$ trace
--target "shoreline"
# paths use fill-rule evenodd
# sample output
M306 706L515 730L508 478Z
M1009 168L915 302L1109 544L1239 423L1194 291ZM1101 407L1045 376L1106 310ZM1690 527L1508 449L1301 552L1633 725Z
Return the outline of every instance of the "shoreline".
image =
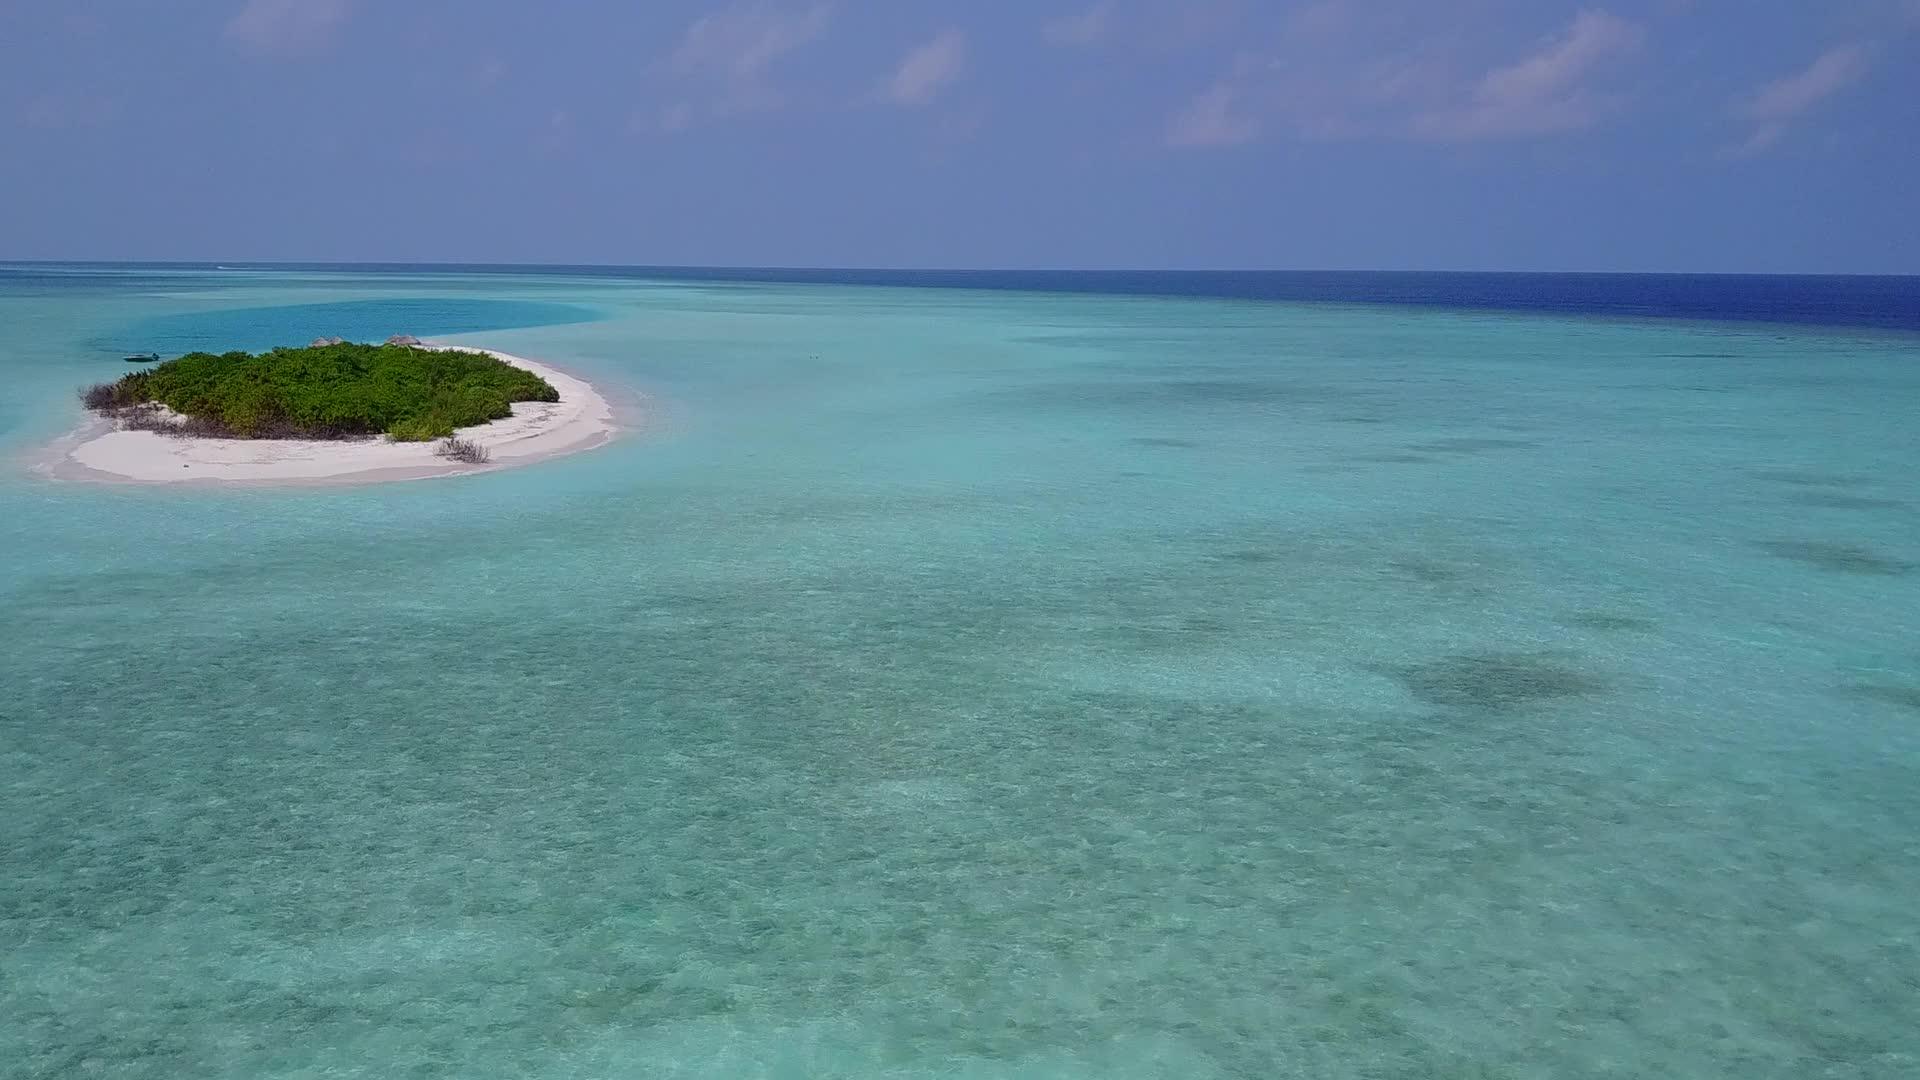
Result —
M457 430L457 436L478 442L490 452L486 464L457 463L434 455L435 442L395 442L383 437L346 440L261 440L187 437L121 429L111 421L89 413L82 426L48 447L48 461L34 470L53 479L123 484L308 485L376 483L497 471L596 448L610 441L619 429L613 406L589 383L547 364L491 349L428 342L422 347L480 352L543 377L561 394L559 402L515 402L510 417Z

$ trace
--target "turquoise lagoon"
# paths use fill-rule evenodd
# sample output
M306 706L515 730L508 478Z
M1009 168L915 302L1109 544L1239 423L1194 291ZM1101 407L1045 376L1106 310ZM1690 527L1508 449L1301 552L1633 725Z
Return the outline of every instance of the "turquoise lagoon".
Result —
M1920 1063L1920 338L1879 331L1240 300L501 274L121 270L0 275L0 937L0 1075L8 1077L1315 1077L1914 1077ZM347 488L184 490L48 482L26 468L37 448L76 423L75 386L121 373L121 351L430 332L560 363L629 405L640 427L602 450L490 475Z

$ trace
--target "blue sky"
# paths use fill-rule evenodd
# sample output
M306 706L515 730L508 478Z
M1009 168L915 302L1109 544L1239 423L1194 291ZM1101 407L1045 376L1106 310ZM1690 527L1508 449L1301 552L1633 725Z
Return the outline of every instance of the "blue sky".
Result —
M845 266L1401 268L1920 273L1920 0L1298 0L745 0L739 3L611 0L0 0L0 258L470 261Z

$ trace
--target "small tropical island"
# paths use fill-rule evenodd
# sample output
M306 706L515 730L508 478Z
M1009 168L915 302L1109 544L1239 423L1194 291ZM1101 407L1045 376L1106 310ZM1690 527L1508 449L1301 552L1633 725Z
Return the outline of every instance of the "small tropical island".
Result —
M281 347L262 352L190 353L80 391L83 405L106 423L69 439L76 444L53 473L87 479L297 481L411 478L488 465L497 451L519 462L600 444L614 431L611 409L589 384L547 366L493 350L429 344L398 334L378 346L322 337L306 347Z
M514 401L558 402L560 392L539 375L483 353L396 343L373 345L338 342L264 352L191 353L83 391L85 406L130 428L185 435L245 439L349 439L384 435L401 443L453 438L455 430L511 416ZM471 446L466 454L477 459L483 450Z

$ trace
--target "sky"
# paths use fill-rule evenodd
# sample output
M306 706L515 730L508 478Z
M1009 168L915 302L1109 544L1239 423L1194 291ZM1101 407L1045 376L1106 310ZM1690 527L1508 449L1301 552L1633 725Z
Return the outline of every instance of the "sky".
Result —
M0 0L0 259L381 261L848 267L1404 269L1920 273L1920 0L740 0Z

